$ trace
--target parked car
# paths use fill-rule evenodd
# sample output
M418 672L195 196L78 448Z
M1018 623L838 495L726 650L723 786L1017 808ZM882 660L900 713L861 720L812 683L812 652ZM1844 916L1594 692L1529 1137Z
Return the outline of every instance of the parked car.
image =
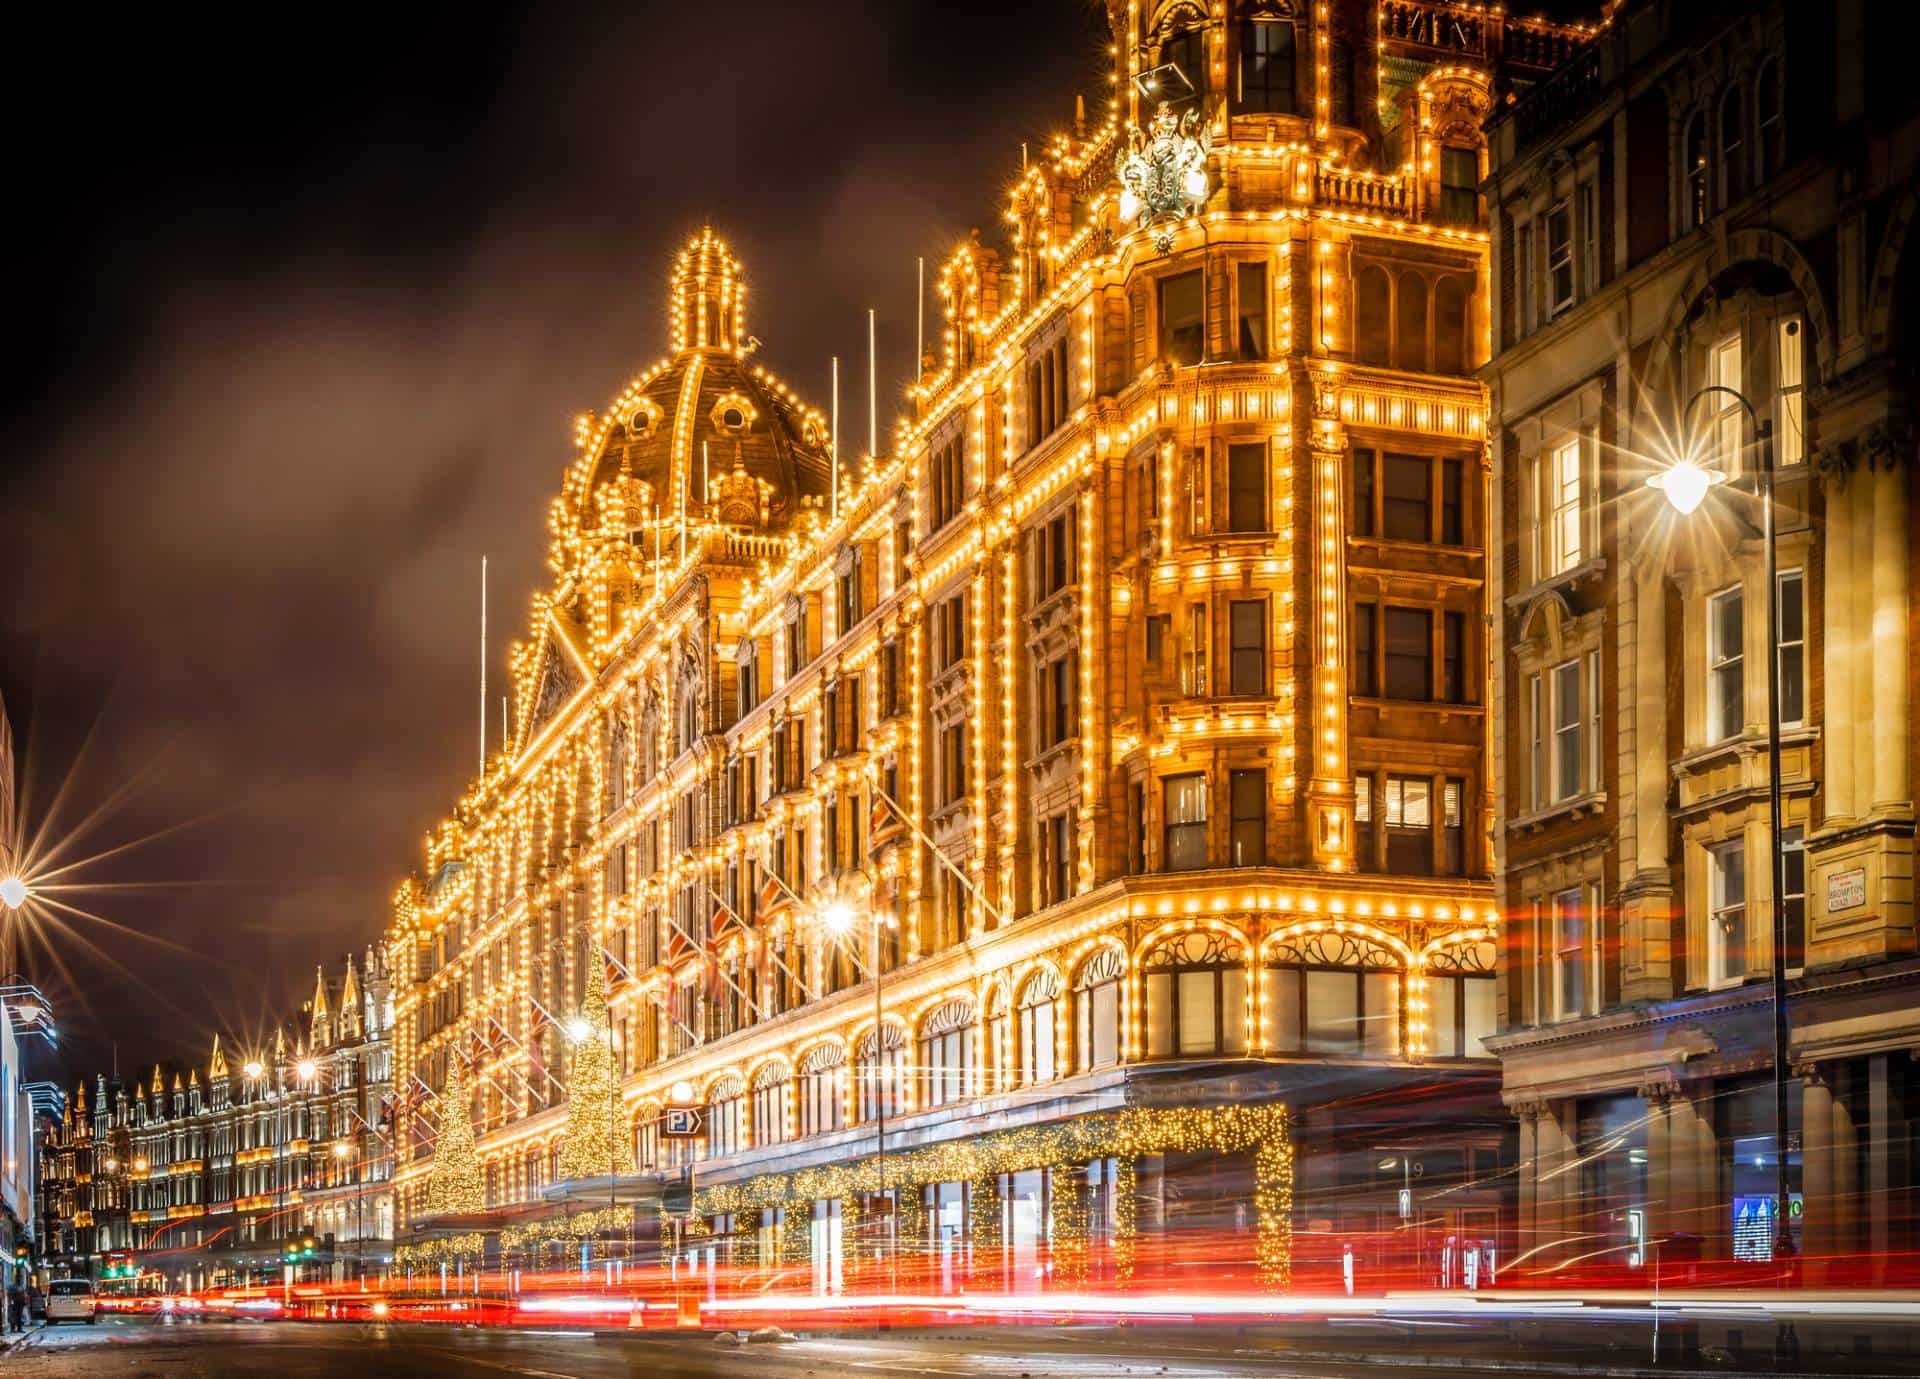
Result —
M48 1325L66 1321L83 1321L97 1324L99 1302L95 1285L88 1279L60 1279L49 1282L46 1312Z

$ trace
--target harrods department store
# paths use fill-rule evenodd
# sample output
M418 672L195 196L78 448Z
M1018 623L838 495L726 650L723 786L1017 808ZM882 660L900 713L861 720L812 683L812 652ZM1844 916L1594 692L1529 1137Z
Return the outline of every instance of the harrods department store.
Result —
M397 1256L409 1268L491 1269L508 1260L680 1258L826 1291L880 1259L977 1281L1162 1279L1250 1287L1390 1270L1463 1286L1573 1230L1572 1206L1541 1215L1579 1136L1516 1135L1500 1058L1551 1060L1545 950L1562 880L1533 875L1496 905L1495 863L1578 870L1583 916L1627 908L1614 871L1527 849L1639 801L1641 833L1728 836L1694 792L1713 764L1680 752L1681 812L1652 784L1602 787L1633 750L1604 746L1626 714L1611 648L1592 664L1572 767L1527 675L1555 670L1594 578L1617 579L1625 557L1513 569L1519 532L1559 491L1513 475L1566 429L1524 430L1510 380L1488 401L1494 344L1514 339L1515 292L1559 292L1560 201L1544 196L1521 250L1489 139L1537 136L1568 77L1648 37L1635 4L1568 26L1427 0L1111 0L1113 83L1018 173L996 243L975 232L939 268L940 334L887 445L854 444L761 362L744 266L709 227L671 259L666 352L580 425L549 519L552 577L511 656L512 714L486 736L484 771L427 839L424 866L398 889L387 944L395 1006ZM1623 988L1616 945L1588 927L1580 1014L1693 991L1665 957ZM1613 256L1593 290L1623 277L1633 253L1576 187L1573 242ZM1543 738L1580 788L1520 798L1513 755ZM1669 892L1641 884L1632 905L1670 905L1675 945L1705 897L1673 859ZM1895 886L1898 828L1864 825L1873 883ZM1577 520L1597 557L1608 510L1589 494ZM1597 196L1639 194L1600 158ZM1910 904L1874 933L1913 935ZM1693 583L1663 594L1696 616Z

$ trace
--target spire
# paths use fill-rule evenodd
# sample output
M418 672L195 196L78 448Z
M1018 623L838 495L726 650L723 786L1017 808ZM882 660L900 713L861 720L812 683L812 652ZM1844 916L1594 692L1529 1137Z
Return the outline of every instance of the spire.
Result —
M312 1002L312 1012L317 1019L323 1017L329 1013L327 998L327 988L323 967L316 966L316 987Z
M701 348L736 349L746 338L744 310L745 285L739 263L708 225L678 255L670 281L671 342L675 354Z
M221 1048L219 1034L215 1034L209 1068L209 1081L225 1081L229 1076L228 1067Z
M158 1096L164 1092L164 1084L161 1066L157 1062L154 1066L151 1088L153 1095Z

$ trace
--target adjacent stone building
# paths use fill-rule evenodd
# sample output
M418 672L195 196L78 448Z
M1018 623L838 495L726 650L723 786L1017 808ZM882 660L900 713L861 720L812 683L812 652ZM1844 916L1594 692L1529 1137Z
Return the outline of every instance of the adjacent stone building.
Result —
M1609 5L1603 32L1552 77L1488 121L1496 357L1486 369L1494 410L1497 839L1504 931L1499 1054L1520 1127L1520 1244L1542 1264L1575 1258L1641 1268L1659 1242L1676 1258L1767 1259L1777 1162L1772 1097L1772 914L1786 906L1793 1086L1787 1147L1797 1242L1811 1279L1855 1253L1875 1279L1912 1258L1920 991L1913 913L1913 525L1916 274L1913 238L1920 104L1867 4ZM1758 486L1760 426L1769 426L1777 483L1779 637L1769 639ZM1731 476L1682 519L1645 481L1685 452ZM1768 657L1777 666L1785 784L1785 832L1771 837L1768 800ZM1785 894L1771 880L1774 846L1786 849Z

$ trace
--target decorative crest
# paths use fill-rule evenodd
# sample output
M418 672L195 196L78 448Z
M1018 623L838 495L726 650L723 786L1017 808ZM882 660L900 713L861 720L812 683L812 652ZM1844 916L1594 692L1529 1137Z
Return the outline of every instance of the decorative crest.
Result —
M1201 211L1211 187L1207 166L1211 145L1211 131L1197 108L1176 116L1169 104L1162 102L1157 108L1148 131L1133 128L1126 145L1116 156L1116 173L1122 185L1119 208L1122 219L1151 234L1156 248L1163 253L1170 251L1176 223Z

